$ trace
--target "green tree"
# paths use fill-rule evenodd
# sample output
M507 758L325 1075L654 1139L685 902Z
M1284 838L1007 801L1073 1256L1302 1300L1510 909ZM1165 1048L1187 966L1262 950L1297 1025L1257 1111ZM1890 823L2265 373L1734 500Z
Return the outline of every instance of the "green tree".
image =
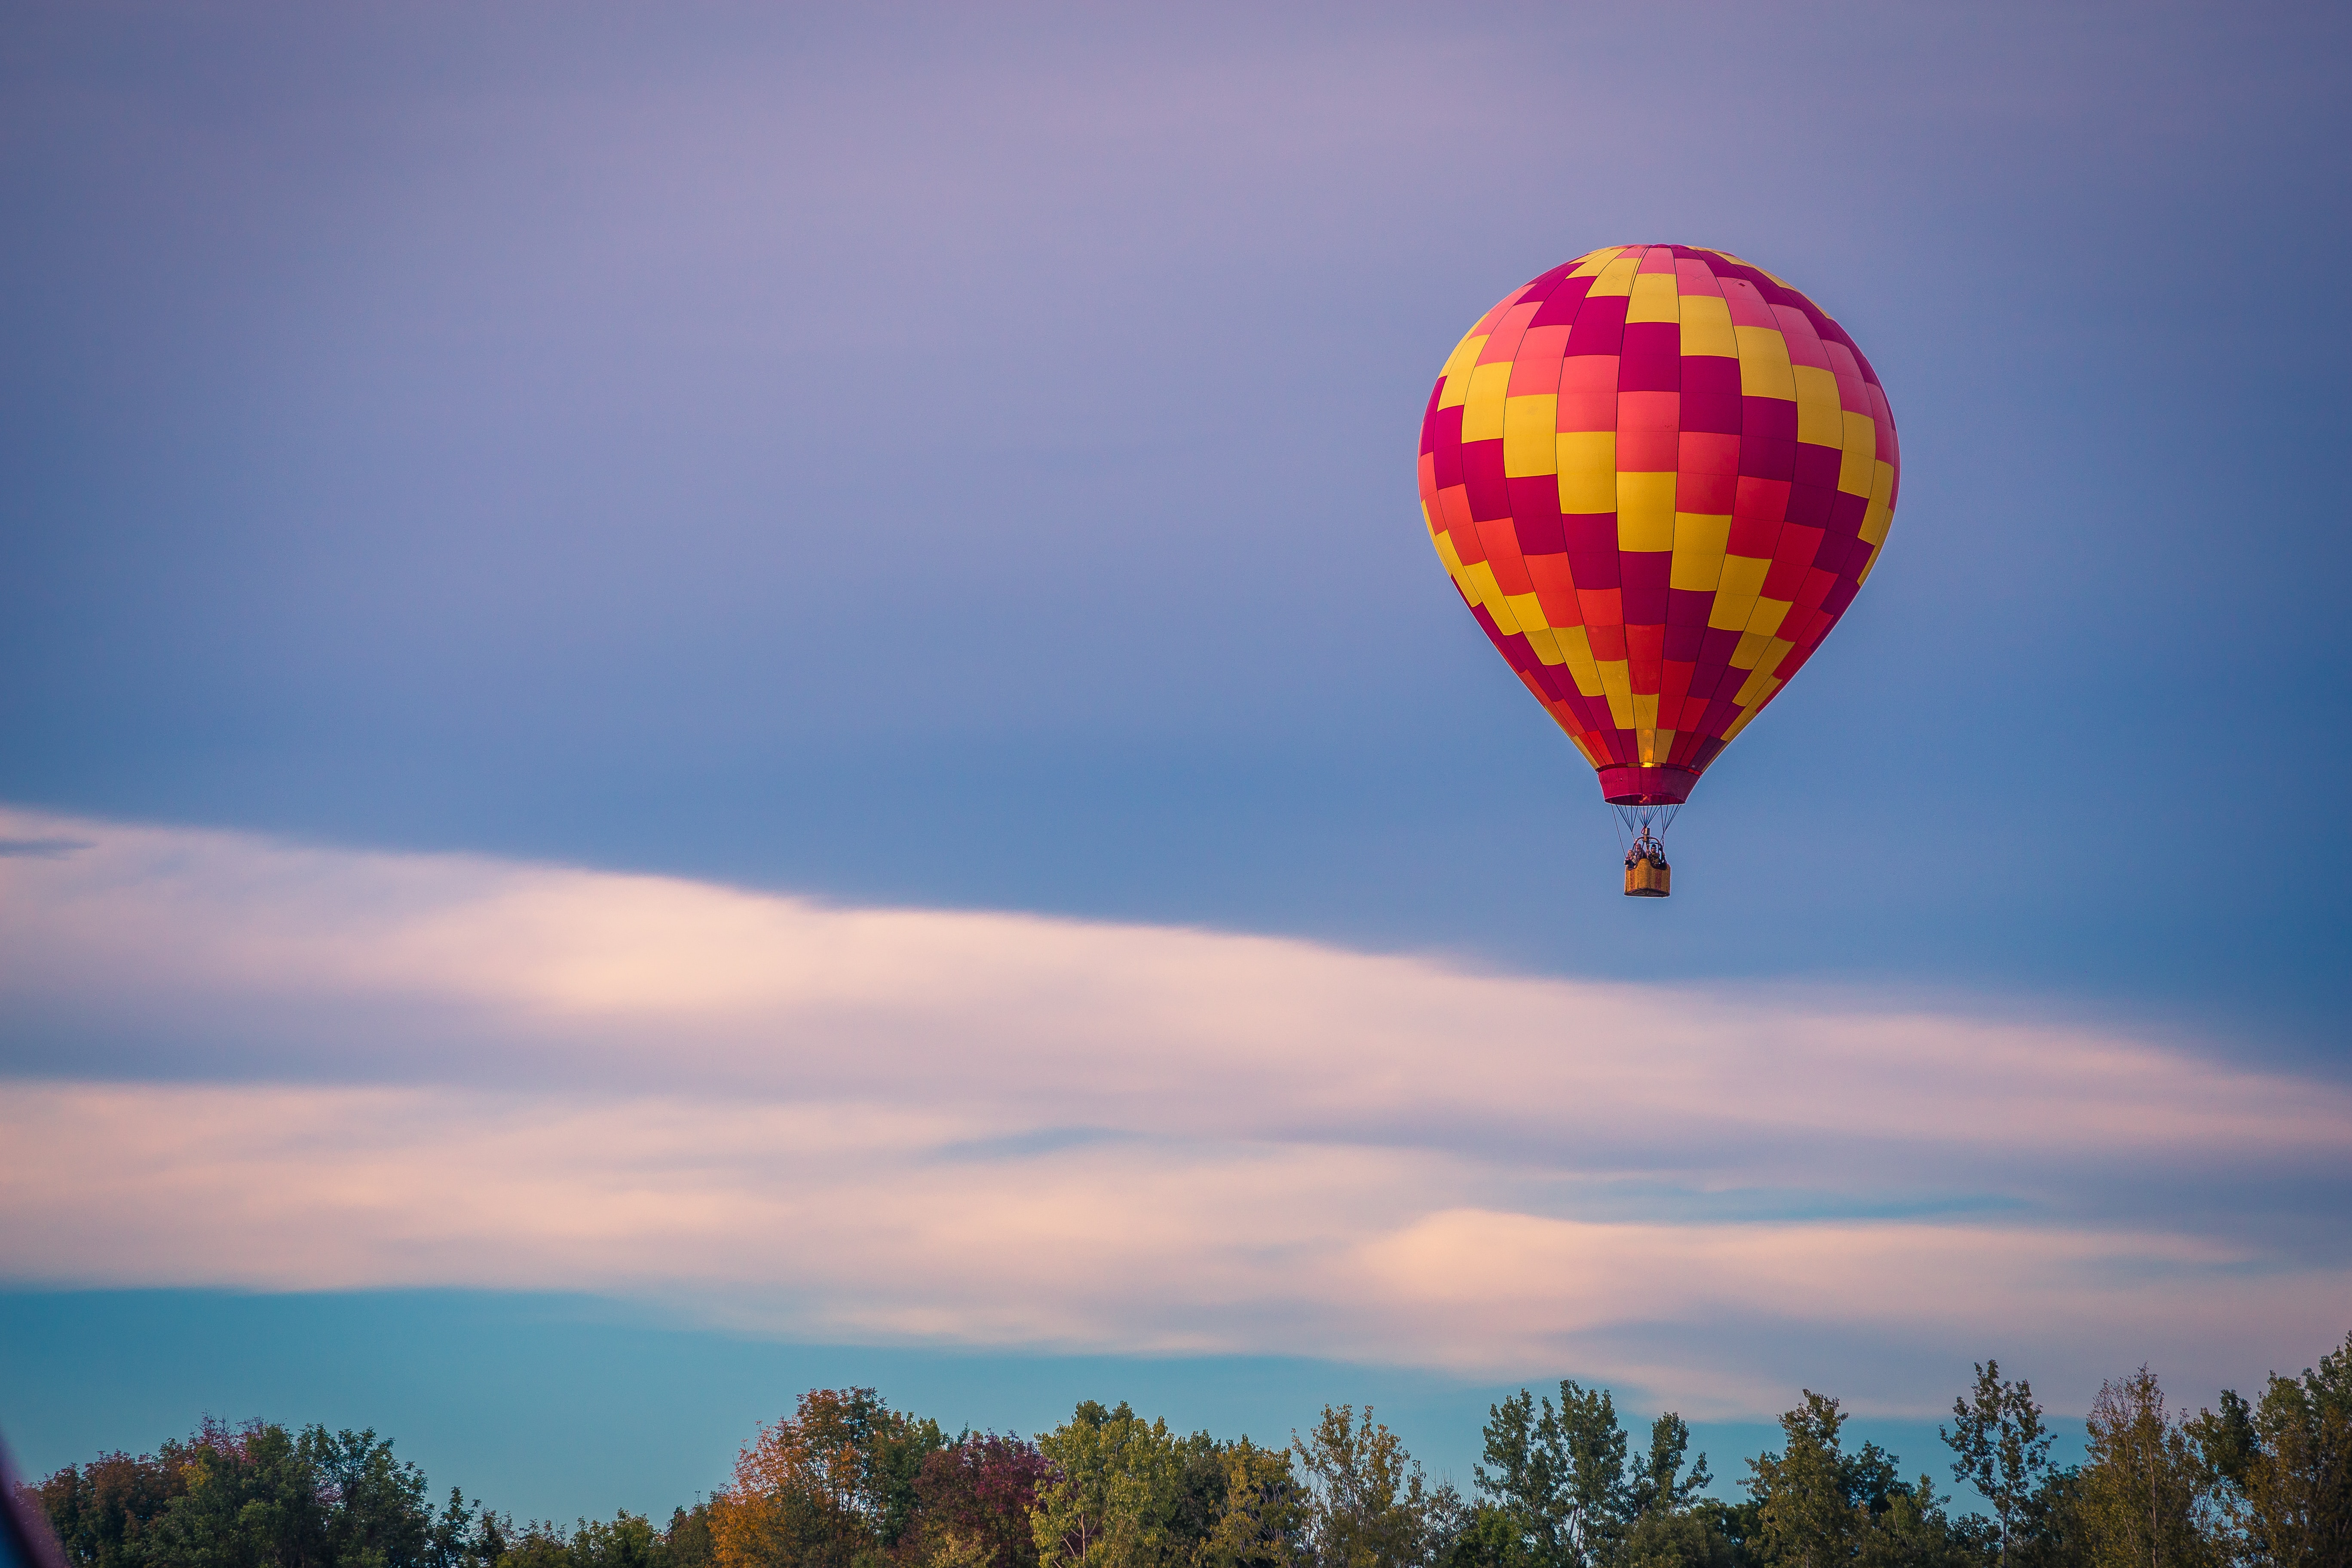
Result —
M1325 1406L1316 1426L1304 1437L1294 1436L1292 1451L1314 1492L1308 1534L1314 1559L1320 1568L1418 1568L1436 1556L1449 1504L1445 1495L1428 1487L1422 1468L1367 1405L1360 1420L1351 1405Z
M1676 1416L1654 1428L1650 1467L1637 1481L1628 1482L1626 1464L1628 1442L1608 1390L1587 1390L1570 1379L1560 1384L1559 1404L1524 1389L1491 1408L1484 1436L1484 1459L1473 1471L1482 1508L1475 1527L1490 1560L1544 1568L1602 1568L1614 1561L1627 1531L1655 1487L1664 1485L1671 1507L1677 1486L1691 1491L1705 1484L1703 1458L1696 1485L1675 1480L1688 1431Z
M167 1442L155 1456L104 1455L87 1468L66 1467L35 1489L75 1568L436 1568L435 1521L420 1470L394 1458L391 1445L370 1431L331 1433L318 1425L298 1431L257 1420L236 1427L207 1420L188 1439Z
M1801 1568L1832 1568L1853 1560L1867 1515L1854 1501L1853 1465L1841 1447L1843 1416L1836 1400L1804 1390L1804 1405L1780 1416L1786 1445L1782 1454L1767 1453L1748 1461L1751 1472L1748 1487L1758 1505L1759 1542L1764 1562Z
M1937 1430L1955 1456L1951 1469L1955 1479L1973 1487L1992 1508L1998 1526L1996 1561L2007 1568L2011 1545L2024 1526L2029 1508L2052 1468L2049 1454L2053 1439L2027 1380L2005 1381L1995 1359L1976 1366L1973 1390L1954 1402L1955 1428Z
M1643 1514L1628 1533L1618 1561L1619 1568L1737 1568L1745 1559L1734 1539L1725 1531L1718 1509L1693 1507L1675 1511L1658 1510Z
M2333 1568L2352 1562L2352 1332L2342 1344L2298 1379L2272 1374L2256 1405L2231 1391L2223 1391L2221 1412L2204 1411L2185 1428L2209 1471L2224 1484L2250 1554L2268 1568Z
M1713 1480L1703 1452L1686 1475L1682 1472L1690 1436L1688 1425L1676 1412L1665 1412L1653 1423L1649 1451L1641 1470L1627 1482L1627 1500L1637 1519L1657 1514L1673 1516L1685 1513Z
M2088 1415L2089 1459L2081 1475L2079 1510L2092 1562L2099 1568L2202 1568L2219 1557L2210 1525L2214 1476L2187 1432L2170 1417L2157 1377L2145 1365L2127 1379L2104 1383Z
M504 1549L495 1561L496 1568L572 1568L572 1542L551 1521L530 1521L519 1529L509 1527Z
M663 1533L664 1568L715 1568L715 1552L710 1525L710 1513L709 1502L699 1500L691 1508L675 1508L668 1525Z
M1042 1568L1153 1568L1184 1560L1186 1541L1178 1527L1189 1460L1214 1447L1203 1433L1188 1441L1172 1435L1163 1418L1145 1423L1125 1401L1113 1409L1090 1400L1078 1405L1071 1420L1039 1438L1037 1446L1052 1468L1051 1479L1039 1489L1031 1519Z
M1210 1458L1222 1478L1212 1526L1201 1539L1192 1559L1197 1568L1297 1568L1307 1560L1313 1519L1309 1496L1297 1478L1288 1452L1255 1448L1245 1437Z
M464 1497L461 1489L453 1488L445 1507L429 1521L425 1551L425 1568L493 1568L508 1549L511 1522Z
M1759 1563L1795 1568L1826 1568L1853 1563L1866 1568L1934 1568L1968 1562L1971 1554L1969 1536L1948 1517L1928 1477L1909 1484L1899 1479L1895 1458L1872 1442L1849 1454L1842 1446L1845 1417L1837 1400L1805 1390L1802 1405L1780 1417L1787 1447L1749 1460L1752 1510L1741 1531L1745 1553Z
M2026 1505L2020 1527L2010 1547L2011 1568L2086 1568L2093 1559L2081 1507L2081 1469L2071 1466L2051 1470Z

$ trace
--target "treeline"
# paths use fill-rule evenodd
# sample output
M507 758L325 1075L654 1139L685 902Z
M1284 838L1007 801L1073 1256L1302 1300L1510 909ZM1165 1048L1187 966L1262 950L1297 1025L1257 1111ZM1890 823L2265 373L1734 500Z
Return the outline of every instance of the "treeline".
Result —
M435 1507L423 1474L373 1434L210 1423L149 1457L108 1454L24 1489L24 1500L47 1513L74 1568L2352 1568L2352 1334L2315 1369L2183 1417L2147 1370L2104 1386L2090 1414L2087 1461L2057 1466L2043 1413L2029 1384L1985 1363L1942 1429L1950 1477L1982 1499L1984 1511L1952 1512L1931 1474L1910 1475L1875 1443L1848 1447L1839 1401L1811 1393L1780 1418L1782 1447L1747 1461L1738 1501L1707 1495L1714 1479L1678 1415L1661 1415L1636 1447L1607 1392L1564 1382L1554 1395L1524 1391L1491 1407L1470 1491L1432 1481L1373 1412L1339 1405L1279 1448L1192 1433L1091 1401L1036 1439L944 1429L860 1389L812 1391L740 1453L730 1483L659 1526L625 1510L609 1521L517 1522L455 1491Z

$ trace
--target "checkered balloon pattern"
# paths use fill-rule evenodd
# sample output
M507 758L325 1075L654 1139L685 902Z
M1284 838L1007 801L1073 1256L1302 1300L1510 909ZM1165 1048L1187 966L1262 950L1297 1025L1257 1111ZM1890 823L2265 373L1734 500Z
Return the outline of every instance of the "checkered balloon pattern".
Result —
M1872 571L1896 503L1900 463L1888 398L1853 341L1809 299L1774 276L1721 251L1664 245L1603 247L1546 273L1507 296L1475 323L1447 361L1423 420L1418 474L1425 516L1437 552L1488 637L1599 773L1603 796L1616 805L1673 805L1818 647Z

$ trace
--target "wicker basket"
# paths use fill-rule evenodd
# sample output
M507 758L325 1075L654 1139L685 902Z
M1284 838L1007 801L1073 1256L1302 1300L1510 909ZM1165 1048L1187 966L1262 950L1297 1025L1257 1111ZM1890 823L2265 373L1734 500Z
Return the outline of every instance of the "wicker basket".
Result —
M1662 898L1670 896L1671 868L1664 861L1638 855L1629 861L1625 869L1624 893L1630 897Z

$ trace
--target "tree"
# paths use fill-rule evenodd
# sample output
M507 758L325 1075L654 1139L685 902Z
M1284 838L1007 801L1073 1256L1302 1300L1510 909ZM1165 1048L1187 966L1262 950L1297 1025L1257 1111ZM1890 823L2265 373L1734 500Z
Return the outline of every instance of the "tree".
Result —
M1570 1379L1560 1384L1559 1405L1525 1389L1491 1408L1485 1432L1485 1459L1473 1470L1483 1510L1475 1527L1494 1561L1528 1563L1531 1568L1599 1568L1612 1562L1654 1477L1629 1485L1626 1474L1627 1436L1618 1423L1609 1390L1587 1390ZM1672 1428L1654 1427L1652 1466L1669 1451L1672 1458L1664 1483L1672 1493L1688 1429L1674 1416Z
M1726 1527L1724 1505L1709 1502L1701 1507L1701 1494L1712 1479L1703 1453L1685 1476L1681 1472L1689 1440L1689 1426L1675 1413L1668 1412L1653 1423L1649 1452L1640 1469L1627 1483L1627 1497L1633 1519L1617 1554L1618 1568L1730 1568L1741 1556Z
M208 1418L188 1439L166 1442L155 1456L104 1455L86 1468L66 1467L35 1489L72 1564L87 1568L432 1568L435 1521L420 1470L394 1458L391 1445L370 1431L331 1433L318 1425L297 1431L257 1420L236 1427Z
M1150 1568L1183 1559L1182 1537L1175 1528L1188 1460L1214 1447L1204 1433L1189 1441L1176 1438L1162 1418L1147 1424L1124 1401L1114 1409L1088 1400L1077 1405L1070 1421L1039 1438L1038 1447L1051 1468L1050 1478L1038 1490L1031 1522L1041 1568Z
M2328 1568L2352 1562L2352 1332L2342 1345L2297 1379L2273 1373L2256 1406L2232 1391L2223 1391L2221 1412L2204 1411L2185 1428L2209 1471L2227 1486L2254 1559L2275 1568Z
M1304 1438L1294 1436L1292 1452L1315 1491L1309 1532L1313 1558L1319 1568L1418 1568L1433 1558L1444 1500L1428 1488L1423 1470L1368 1405L1359 1422L1352 1405L1325 1406L1316 1427Z
M712 1554L718 1568L847 1568L869 1561L899 1540L919 1503L914 1485L925 1457L945 1445L936 1423L895 1412L870 1388L811 1391L800 1397L794 1416L767 1426L738 1457L732 1484L710 1500Z
M715 1568L715 1549L710 1524L710 1508L709 1502L698 1500L692 1509L675 1508L667 1530L663 1533L664 1568Z
M1688 1424L1675 1412L1666 1412L1653 1422L1649 1451L1640 1472L1628 1481L1626 1496L1633 1513L1638 1518L1657 1514L1675 1515L1685 1511L1713 1480L1703 1452L1685 1477L1681 1472L1690 1436Z
M1836 1400L1804 1390L1804 1405L1781 1415L1786 1448L1782 1454L1767 1453L1748 1461L1752 1474L1748 1484L1759 1505L1759 1541L1767 1562L1792 1564L1797 1568L1827 1568L1851 1561L1864 1521L1852 1496L1851 1464L1841 1449L1843 1417Z
M188 1445L166 1441L158 1456L136 1457L119 1451L104 1453L85 1466L66 1466L31 1489L73 1568L133 1568L146 1560L144 1537L155 1520L185 1488ZM197 1435L200 1441L212 1431L209 1425Z
M2088 1416L2089 1462L2082 1472L2079 1507L2093 1562L2102 1568L2200 1568L2216 1558L2207 1528L2212 1476L2187 1435L2170 1417L2158 1380L2146 1365L2126 1380L2104 1382Z
M1946 1515L1927 1477L1907 1484L1899 1479L1895 1458L1873 1442L1850 1454L1842 1447L1844 1415L1837 1400L1805 1390L1802 1405L1780 1416L1786 1449L1750 1459L1748 1487L1755 1510L1748 1551L1763 1563L1796 1568L1824 1568L1853 1563L1870 1568L1929 1568L1963 1562L1969 1554L1965 1537Z
M1972 1395L1963 1395L1954 1402L1955 1430L1937 1429L1955 1456L1951 1469L1955 1479L1973 1487L1993 1509L1999 1530L1996 1561L2007 1568L2011 1543L2023 1525L2030 1504L2051 1468L2049 1455L2052 1439L2027 1380L2005 1381L2000 1376L1996 1359L1976 1366Z
M1038 1551L1030 1516L1039 1490L1050 1476L1050 1466L1037 1447L1018 1438L966 1433L953 1443L927 1456L913 1485L919 1505L919 1527L902 1537L902 1545L915 1548L899 1555L938 1568L1037 1568Z
M1245 1437L1207 1458L1218 1469L1220 1481L1213 1523L1192 1554L1197 1568L1297 1568L1307 1559L1313 1520L1310 1499L1295 1474L1288 1452L1257 1448Z

